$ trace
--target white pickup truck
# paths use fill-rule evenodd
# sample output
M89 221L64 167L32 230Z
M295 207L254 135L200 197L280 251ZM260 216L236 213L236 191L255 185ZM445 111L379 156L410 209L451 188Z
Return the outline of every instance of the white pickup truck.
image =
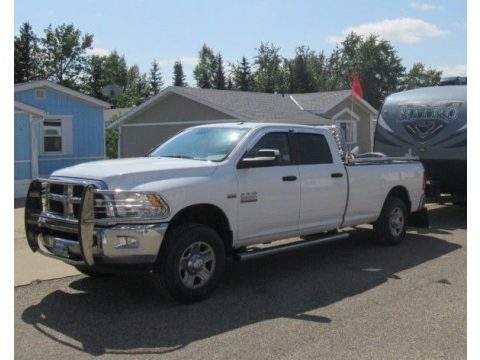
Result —
M330 128L244 122L200 126L187 129L158 147L145 157L91 162L56 171L47 179L37 179L31 182L25 209L25 224L28 242L32 250L64 261L91 276L114 272L140 270L153 271L155 279L177 300L187 302L204 298L213 290L223 272L227 255L241 260L347 237L348 233L338 229L366 223L374 223L373 238L386 244L398 244L404 237L409 216L424 209L424 169L420 163L412 159L379 157L345 161L337 132ZM291 237L301 237L298 241L275 246L255 248L251 246Z

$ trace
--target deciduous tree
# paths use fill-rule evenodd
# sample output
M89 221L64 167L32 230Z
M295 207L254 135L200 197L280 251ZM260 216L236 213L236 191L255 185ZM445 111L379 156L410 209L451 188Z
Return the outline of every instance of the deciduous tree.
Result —
M412 67L405 75L402 79L398 90L407 90L421 87L434 86L439 84L442 75L442 71L429 68L425 67L424 63L417 62Z
M45 36L41 39L42 47L42 59L43 69L48 79L63 85L75 88L79 86L78 81L80 75L84 69L87 59L86 49L90 49L93 41L93 35L88 33L82 36L82 32L71 24L63 24L54 28L50 25L45 31Z

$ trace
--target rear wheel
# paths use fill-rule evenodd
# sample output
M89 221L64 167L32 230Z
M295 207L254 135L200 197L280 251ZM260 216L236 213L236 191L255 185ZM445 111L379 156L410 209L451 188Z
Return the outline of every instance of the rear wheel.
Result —
M404 239L406 231L408 218L407 207L403 200L394 196L389 196L385 202L380 215L374 226L374 241L388 245L395 245L400 243Z
M175 300L188 303L204 299L214 290L224 270L225 264L225 251L223 242L219 235L210 227L199 224L189 224L179 226L167 234L165 246L157 261L155 268L155 275L167 291Z

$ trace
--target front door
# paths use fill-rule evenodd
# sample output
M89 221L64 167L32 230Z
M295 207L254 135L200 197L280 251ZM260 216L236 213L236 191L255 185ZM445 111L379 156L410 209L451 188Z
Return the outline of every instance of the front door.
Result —
M274 165L241 169L236 169L239 186L239 227L238 231L239 241L246 244L258 241L267 241L274 238L295 234L298 229L298 223L300 199L300 192L298 167L293 164L288 131L275 131L271 129L256 136L252 143L254 147L247 153L254 154L261 149L276 150L280 151L280 160Z

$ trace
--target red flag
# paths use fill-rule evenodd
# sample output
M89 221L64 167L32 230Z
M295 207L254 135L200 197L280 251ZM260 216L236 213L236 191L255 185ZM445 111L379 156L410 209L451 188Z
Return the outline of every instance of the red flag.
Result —
M359 97L363 98L363 92L358 74L358 73L355 69L353 76L353 78L351 88L351 95L355 97Z

